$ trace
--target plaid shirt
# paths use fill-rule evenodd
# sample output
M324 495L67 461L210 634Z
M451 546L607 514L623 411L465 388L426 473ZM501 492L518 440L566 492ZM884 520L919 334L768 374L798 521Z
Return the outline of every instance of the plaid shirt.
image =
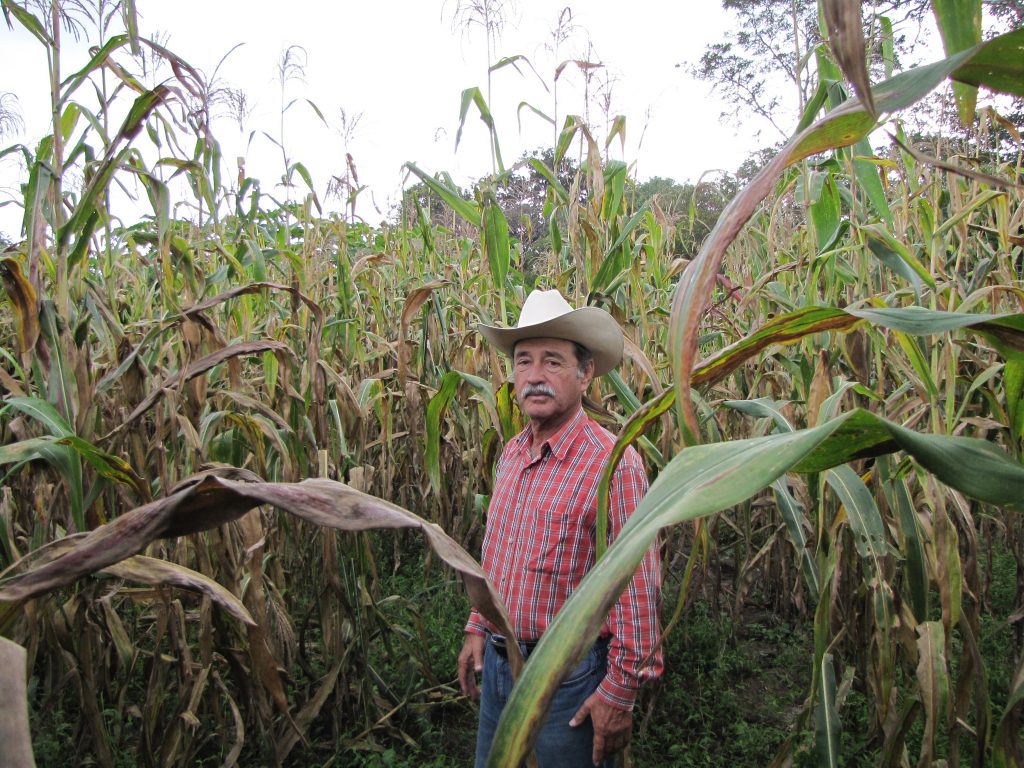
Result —
M583 413L582 408L561 431L543 444L539 458L531 458L532 435L528 427L507 444L497 464L494 493L489 507L481 564L503 599L519 640L538 640L554 616L595 561L597 490L600 476L609 459L615 437ZM658 635L658 604L660 589L659 547L653 544L619 601L613 607L601 633L610 637L607 674L597 691L607 703L621 709L631 709L641 682L660 676L663 664L660 648L644 668L640 666L654 649ZM609 543L615 538L649 486L639 454L630 447L617 467L611 483L608 528ZM474 610L465 631L480 634L496 630Z

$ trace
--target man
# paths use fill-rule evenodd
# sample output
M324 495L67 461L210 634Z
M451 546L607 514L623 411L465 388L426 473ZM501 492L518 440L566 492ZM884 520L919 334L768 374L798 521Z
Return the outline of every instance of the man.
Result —
M582 397L594 377L605 374L620 363L624 343L621 328L606 311L591 306L574 310L557 291L533 291L526 299L516 328L479 325L483 337L513 359L513 380L520 409L529 417L528 427L507 444L497 464L495 486L487 518L482 557L483 567L502 597L526 656L595 560L597 486L616 439L583 412ZM656 650L660 570L657 547L653 545L626 590L613 608L593 649L560 685L534 747L540 768L565 768L614 763L614 756L628 744L632 728L632 709L640 683L661 675L661 652ZM474 610L470 616L458 664L461 689L468 697L481 699L476 758L477 768L482 768L512 683L504 638ZM610 489L608 540L612 541L647 490L648 482L638 453L630 447L618 465ZM476 674L483 673L479 690Z

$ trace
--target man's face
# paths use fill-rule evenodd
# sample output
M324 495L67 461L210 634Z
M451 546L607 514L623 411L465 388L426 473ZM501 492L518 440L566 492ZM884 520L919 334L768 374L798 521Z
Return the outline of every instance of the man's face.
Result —
M513 358L514 368L513 378L518 402L522 411L528 415L532 422L558 424L574 412L581 402L582 396L593 377L593 364L589 362L581 376L574 346L571 342L562 339L538 338L519 341L515 346Z

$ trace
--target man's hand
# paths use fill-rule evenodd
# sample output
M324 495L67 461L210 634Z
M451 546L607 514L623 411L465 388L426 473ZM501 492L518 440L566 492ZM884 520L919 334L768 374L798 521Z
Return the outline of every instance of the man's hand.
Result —
M480 694L477 684L477 675L482 672L486 639L485 636L467 632L465 638L463 646L458 658L458 673L460 685L463 694L474 700L478 699Z
M593 723L594 737L592 760L594 765L598 765L608 756L614 755L624 749L631 739L632 725L632 712L616 708L607 703L595 691L583 704L570 722L572 727L580 726L589 715Z

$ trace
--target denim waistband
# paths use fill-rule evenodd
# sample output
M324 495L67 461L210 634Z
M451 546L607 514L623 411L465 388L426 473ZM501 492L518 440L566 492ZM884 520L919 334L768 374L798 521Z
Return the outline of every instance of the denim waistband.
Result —
M489 642L498 654L504 658L508 658L508 646L509 642L503 635L491 634L488 637ZM540 641L520 641L518 643L524 659L528 658ZM606 636L601 636L596 642L594 648L602 649L608 645L610 638Z

